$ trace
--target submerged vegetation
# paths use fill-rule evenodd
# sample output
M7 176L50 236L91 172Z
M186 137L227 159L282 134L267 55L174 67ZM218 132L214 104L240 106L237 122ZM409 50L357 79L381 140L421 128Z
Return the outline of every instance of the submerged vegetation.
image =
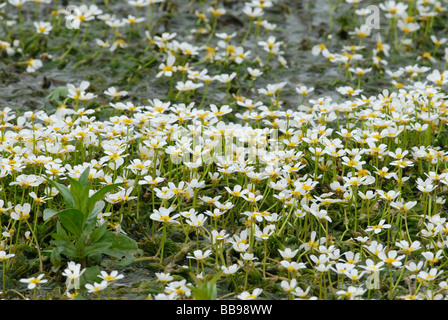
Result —
M0 5L1 102L0 237L0 299L327 299L438 300L448 298L447 255L448 117L446 88L448 83L447 2L432 0L380 1L358 0L248 0L244 1L176 0L80 1L74 4L56 0L10 0ZM379 23L377 30L365 24L372 16ZM379 15L374 17L367 6L374 5Z

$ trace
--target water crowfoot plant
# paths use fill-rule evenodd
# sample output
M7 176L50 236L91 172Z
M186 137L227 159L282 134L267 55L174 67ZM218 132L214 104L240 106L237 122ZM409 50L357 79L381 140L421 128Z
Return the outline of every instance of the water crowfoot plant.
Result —
M121 183L107 185L90 195L89 178L90 166L80 175L78 180L68 177L70 183L70 189L64 185L50 179L47 180L61 193L65 201L66 209L58 211L49 208L44 210L44 221L56 216L59 220L57 225L56 232L52 234L53 240L51 242L54 248L51 252L53 263L60 263L60 254L64 255L70 258L78 259L85 268L89 257L100 257L104 254L120 259L125 256L128 259L133 259L133 255L138 248L136 242L122 233L116 233L107 229L107 222L97 227L98 215L106 204L101 200L107 193L121 185Z
M28 278L24 279L20 279L20 282L28 284L27 288L30 290L33 290L33 298L36 299L37 295L37 288L42 284L48 282L48 280L42 278L46 275L44 274L40 274L39 276L35 277Z
M344 299L348 300L447 299L447 258L444 251L448 227L446 201L448 181L447 96L446 3L434 1L346 0L261 1L169 0L94 1L65 7L61 1L9 1L0 5L0 14L4 17L0 35L4 108L0 110L0 247L2 299L184 299ZM379 7L378 26L371 30L369 4ZM19 280L36 278L36 286L29 298Z

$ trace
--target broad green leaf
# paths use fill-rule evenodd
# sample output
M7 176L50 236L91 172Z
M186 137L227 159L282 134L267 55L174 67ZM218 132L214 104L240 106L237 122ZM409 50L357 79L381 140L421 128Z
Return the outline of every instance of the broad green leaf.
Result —
M75 208L70 208L59 212L57 214L60 219L61 223L66 230L76 236L78 236L82 233L84 220L83 222L83 213L79 210Z
M46 221L58 213L59 212L55 210L50 208L48 208L43 211L43 220Z
M51 234L52 238L56 240L62 240L69 241L71 240L70 237L61 225L60 221L57 221L56 230L56 232Z
M51 240L51 244L60 247L58 248L73 247L71 248L76 249L71 241L61 240Z
M77 258L79 258L77 251L74 244L73 243L69 241L57 240L52 240L50 243L55 246L57 246L59 253L64 255L68 257Z
M90 167L87 167L86 169L81 175L78 180L81 184L83 187L88 188L89 186L89 179Z
M52 100L59 101L60 98L64 98L66 97L68 93L68 89L67 86L62 86L57 88L46 97L47 100Z
M90 213L87 207L89 195L89 177L90 167L88 167L81 175L78 180L74 179L70 177L67 177L71 184L71 193L75 201L75 207L81 210L84 214L84 222L86 221Z
M55 247L51 252L50 256L50 260L52 264L55 268L59 268L62 264L62 261L61 256L59 252L59 248L57 247Z
M87 235L91 234L94 230L96 226L97 220L95 219L89 218L91 219L86 219L88 220L84 223L84 227L83 232Z
M103 242L98 242L96 243L95 243L86 247L84 251L84 256L88 256L94 254L103 254L111 245L111 243Z
M76 208L82 211L84 215L84 221L86 220L88 215L89 215L89 212L87 212L87 205L89 194L89 188L84 186L78 181L70 177L67 177L71 184L70 186L70 190L75 203L75 208Z
M105 206L105 202L103 201L99 201L97 202L96 202L93 209L88 218L89 219L94 219L96 221L98 215Z
M65 200L68 208L73 208L75 207L75 202L73 197L69 188L59 183L48 178L47 179L53 186L57 188L60 193L61 193Z
M86 232L89 234L93 231L96 226L98 219L97 221L97 216L100 211L104 208L105 204L105 202L104 201L100 201L96 203L94 208L84 224L84 232Z
M112 184L104 186L103 188L99 190L91 196L88 200L87 210L90 212L92 211L96 203L102 199L106 194L119 186L123 185L125 183L114 183L116 184Z
M106 241L112 243L111 247L104 252L106 254L112 257L119 259L125 258L128 259L132 259L134 258L133 254L138 250L138 246L135 240L132 239L123 234L118 234L118 235L113 232L108 231L102 238L101 241Z
M134 250L138 249L138 245L137 245L136 241L125 235L121 233L116 234L115 232L109 231L101 238L101 241L108 241L112 244L111 249L130 250Z
M135 259L134 254L137 251L131 250L122 250L118 249L108 248L108 249L104 251L104 254L116 259L122 260L131 260Z
M75 243L75 247L78 255L80 258L84 258L86 256L85 251L85 250L87 246L87 235L83 232L78 238Z
M103 224L91 232L90 236L90 240L93 242L98 242L104 235L107 230L107 224L105 223Z
M217 298L217 290L216 283L220 276L221 276L221 272L218 272L213 278L209 280L205 279L203 280L199 280L196 276L192 275L196 285L196 287L189 286L192 290L195 299L198 300L216 300Z
M86 269L81 278L81 287L85 287L83 286L87 283L91 283L98 282L102 279L97 275L100 275L100 268L97 266L91 266L87 268Z

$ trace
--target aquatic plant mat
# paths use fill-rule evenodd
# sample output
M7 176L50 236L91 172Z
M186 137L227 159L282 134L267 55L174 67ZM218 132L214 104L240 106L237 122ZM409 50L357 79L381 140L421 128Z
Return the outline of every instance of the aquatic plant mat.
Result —
M216 1L153 0L105 1L10 0L0 5L0 128L1 132L0 205L0 298L7 300L217 300L283 300L306 299L337 300L438 300L447 298L447 144L448 22L446 1L275 0Z

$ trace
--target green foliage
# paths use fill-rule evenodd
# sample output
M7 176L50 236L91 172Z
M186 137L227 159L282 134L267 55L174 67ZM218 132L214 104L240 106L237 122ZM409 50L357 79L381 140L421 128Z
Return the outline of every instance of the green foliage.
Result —
M67 97L68 91L67 87L66 86L62 86L57 88L49 94L46 98L47 100L56 102L61 103L61 101Z
M193 278L195 283L195 287L191 287L192 292L195 299L198 300L216 300L217 298L217 288L216 283L219 278L220 278L222 272L218 272L214 277L209 280L206 279L202 280L198 279L196 276L192 275Z
M131 260L138 247L136 242L132 239L123 234L117 234L113 231L107 230L107 223L97 227L97 214L104 208L105 204L101 199L109 192L121 185L120 183L108 185L99 190L89 197L89 183L88 179L90 170L88 167L82 174L78 180L68 177L71 184L69 188L59 183L49 179L50 183L59 190L65 201L66 209L62 210L58 212L52 209L48 208L44 210L43 217L45 221L53 217L59 217L55 232L51 235L53 239L50 243L55 247L51 250L50 260L57 269L61 264L61 255L74 259L78 259L85 265L87 262L87 258L101 258L102 255L107 255L113 258Z

